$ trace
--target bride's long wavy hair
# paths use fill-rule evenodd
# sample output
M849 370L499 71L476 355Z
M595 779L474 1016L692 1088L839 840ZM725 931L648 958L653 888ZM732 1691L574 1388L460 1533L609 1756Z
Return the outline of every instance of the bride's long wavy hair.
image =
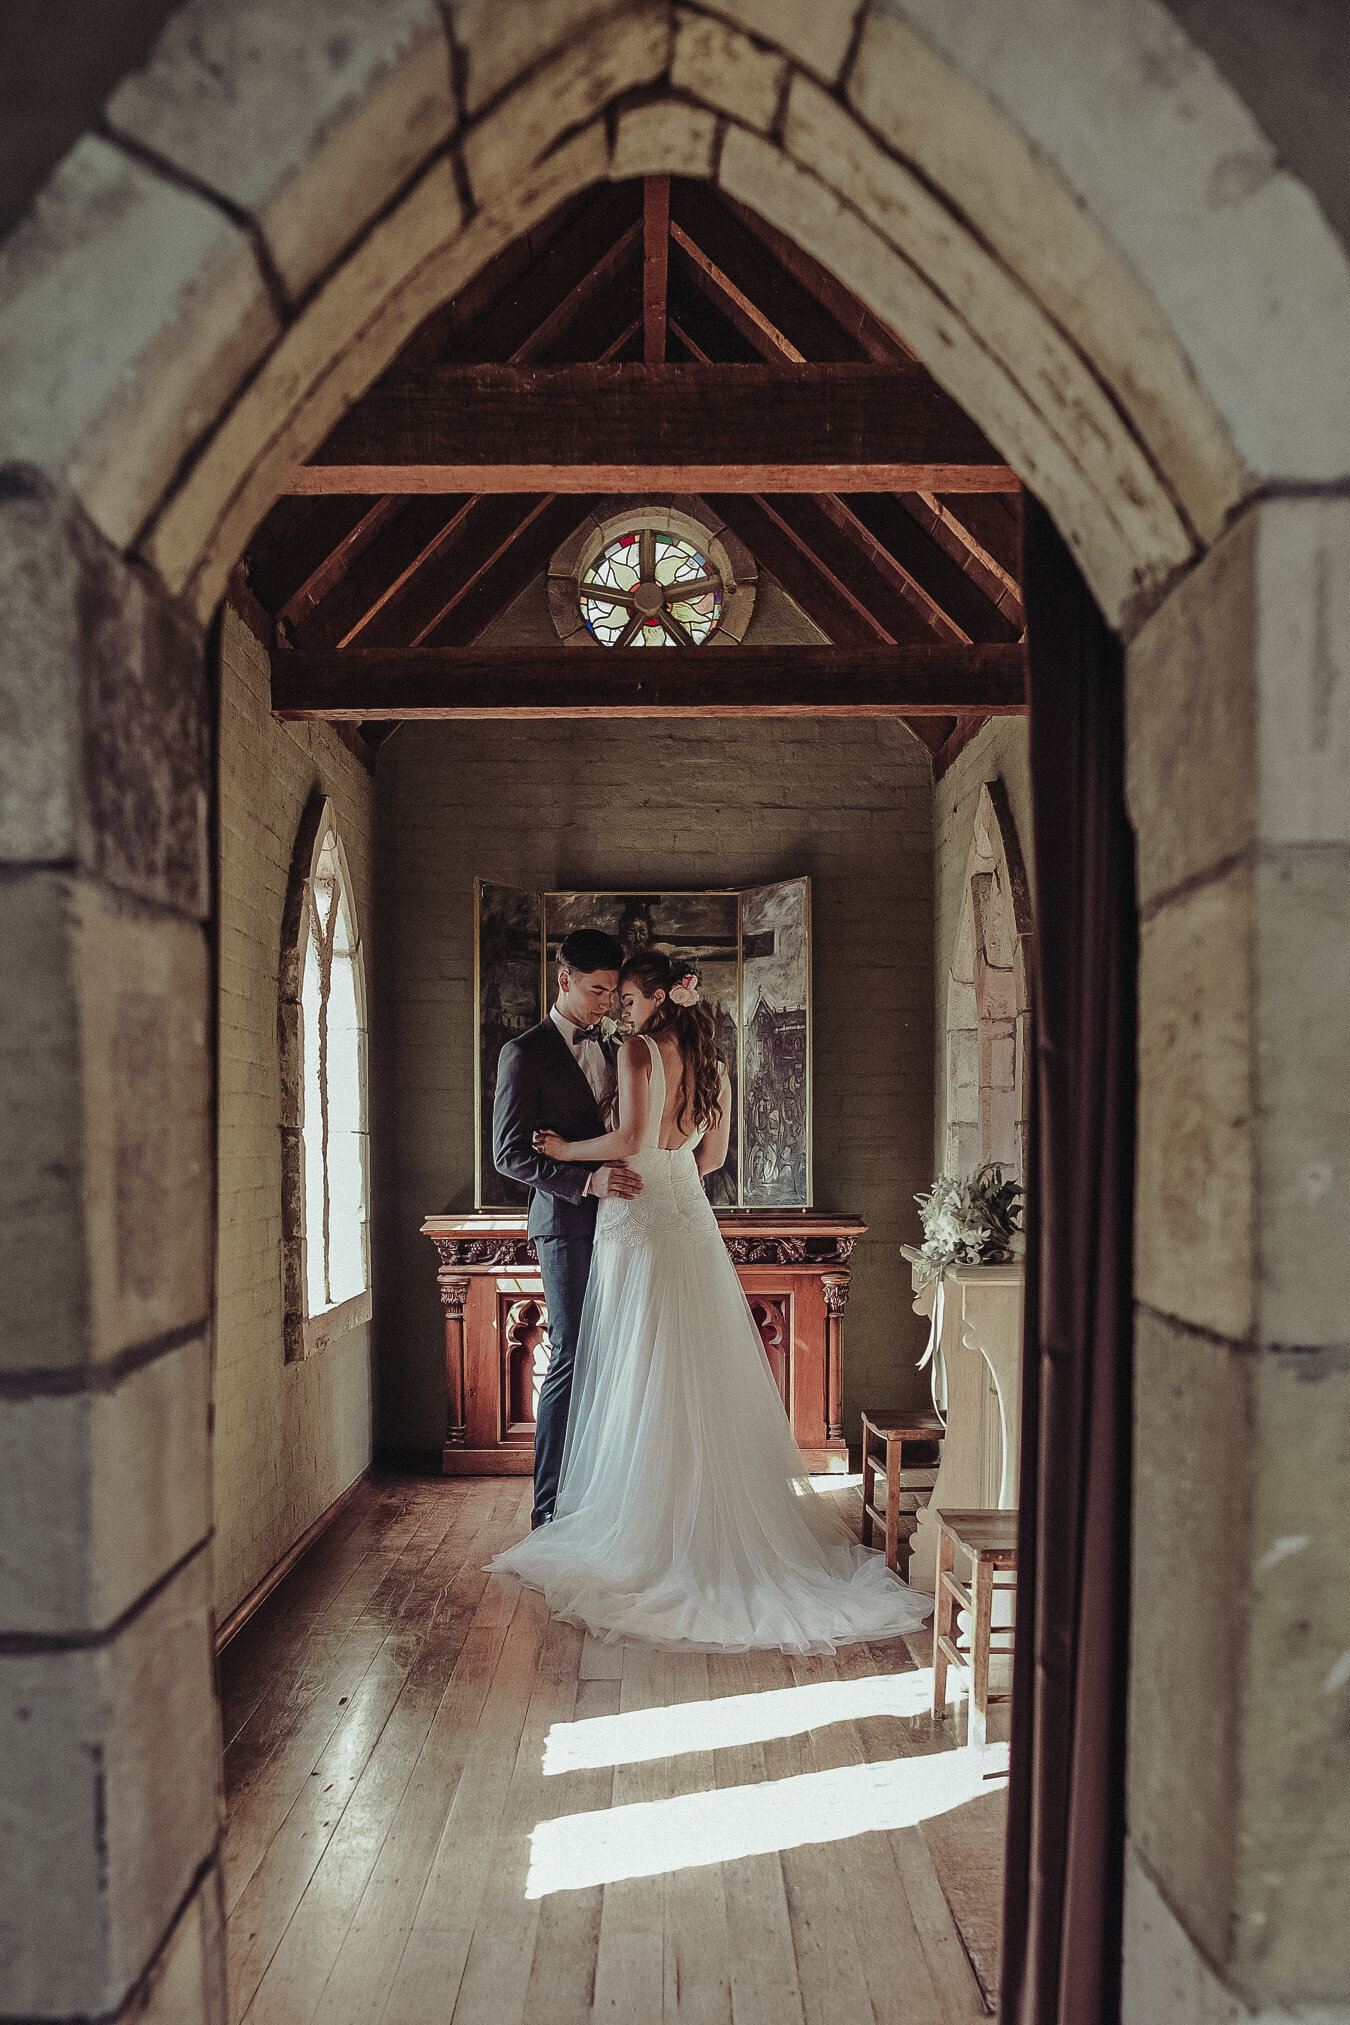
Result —
M701 999L692 1006L677 1005L668 994L691 967L654 950L626 958L619 975L620 991L625 981L632 980L645 997L652 998L659 989L666 994L644 1031L654 1036L670 1031L678 1043L684 1067L683 1089L677 1123L685 1133L709 1127L718 1114L723 1057L717 1043L713 1011Z

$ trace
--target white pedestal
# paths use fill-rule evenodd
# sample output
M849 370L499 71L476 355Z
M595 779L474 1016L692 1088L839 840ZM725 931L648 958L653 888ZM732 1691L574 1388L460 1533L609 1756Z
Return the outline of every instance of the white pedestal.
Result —
M1018 1499L1023 1263L1015 1261L1007 1265L949 1267L943 1272L943 1317L939 1351L946 1377L946 1434L940 1448L941 1461L930 1505L920 1512L909 1570L910 1585L932 1595L936 1564L936 1512L946 1509L1015 1509ZM916 1314L931 1319L939 1282L926 1278L927 1269L916 1250L903 1248L913 1270Z

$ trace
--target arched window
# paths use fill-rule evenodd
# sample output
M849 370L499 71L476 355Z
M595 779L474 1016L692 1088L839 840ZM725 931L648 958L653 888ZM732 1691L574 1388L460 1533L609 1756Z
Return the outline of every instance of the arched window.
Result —
M284 921L279 1014L283 1102L283 1271L286 1355L293 1361L370 1318L368 1103L364 965L348 870L330 802L316 796L306 810L297 841Z
M962 908L947 983L947 1135L945 1172L955 1175L971 1173L989 1160L1000 1162L1014 1179L1024 1180L1029 1092L1027 1068L1031 1038L1030 972L1033 925L1029 886L1004 783L996 779L981 786L963 884Z

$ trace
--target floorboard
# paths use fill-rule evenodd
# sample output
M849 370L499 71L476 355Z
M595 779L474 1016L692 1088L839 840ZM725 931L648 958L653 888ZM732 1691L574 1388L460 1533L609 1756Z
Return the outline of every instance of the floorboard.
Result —
M997 1788L908 1826L849 1829L846 1820L797 1814L750 1845L755 1788L813 1797L812 1777L959 1751L960 1720L792 1707L792 1689L910 1674L927 1663L924 1635L820 1657L678 1653L596 1640L552 1619L537 1598L490 1580L483 1564L529 1526L529 1489L517 1480L376 1481L362 1489L226 1649L220 1663L228 1809L227 1880L232 2025L583 2025L600 2018L636 2025L866 2025L968 2025L996 2005L1002 1794ZM735 1703L746 1720L734 1736L710 1730L719 1700L771 1694L784 1700ZM669 1711L640 1737L624 1717ZM695 1833L682 1854L665 1838ZM709 1808L690 1832L687 1808Z

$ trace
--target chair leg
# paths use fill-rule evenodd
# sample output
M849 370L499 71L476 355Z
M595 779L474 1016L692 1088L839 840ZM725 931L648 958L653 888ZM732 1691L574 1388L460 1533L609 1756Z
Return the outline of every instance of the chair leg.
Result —
M875 1503L875 1464L870 1445L872 1437L865 1427L863 1433L862 1470L863 1513L861 1531L862 1546L870 1548L873 1543L873 1523L870 1509Z
M900 1472L902 1445L897 1439L886 1443L887 1506L886 1511L886 1564L889 1569L898 1573Z
M944 1574L954 1566L954 1544L939 1523L937 1547L933 1633L933 1716L940 1721L945 1718L948 1659L941 1640L951 1634L953 1600L944 1582Z
M987 1718L989 1687L993 1586L993 1564L973 1557L972 1599L974 1606L972 1630L972 1680L968 1740L971 1745L983 1746L987 1738Z

